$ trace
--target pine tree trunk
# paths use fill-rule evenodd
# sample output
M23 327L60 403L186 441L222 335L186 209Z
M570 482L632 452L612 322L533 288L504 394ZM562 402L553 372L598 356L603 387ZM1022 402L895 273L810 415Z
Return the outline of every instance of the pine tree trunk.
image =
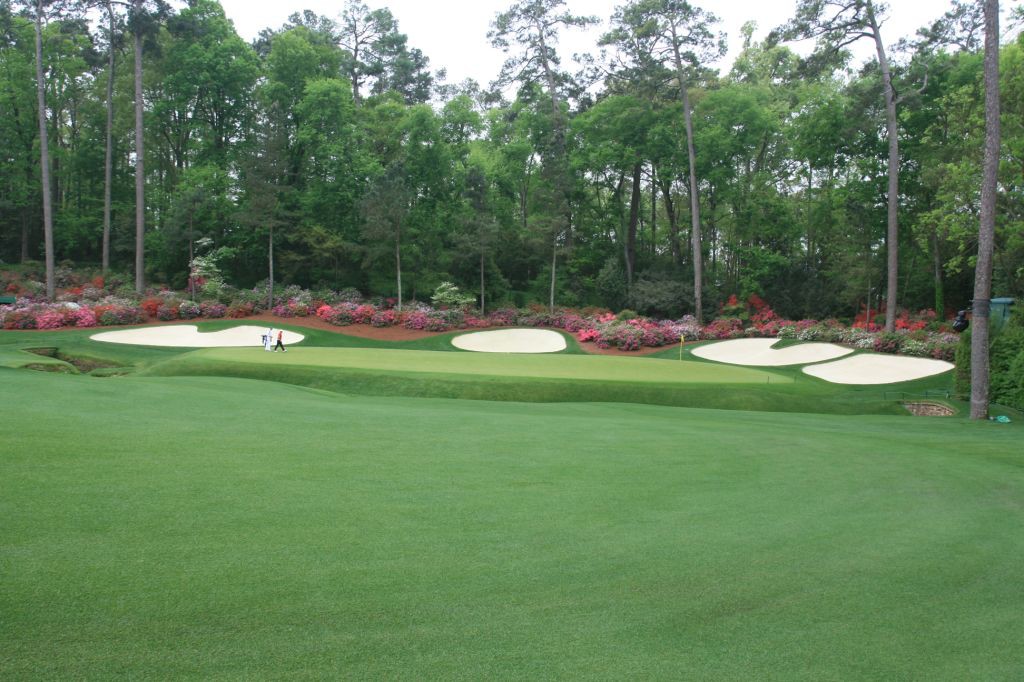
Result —
M105 180L104 193L102 250L102 271L104 275L108 272L110 264L111 203L112 185L112 158L113 154L112 145L113 115L113 85L115 74L115 62L114 41L115 21L112 3L108 0L107 9L109 22L108 27L109 36L108 79L106 91L106 114L105 167L104 176Z
M395 251L396 267L397 308L399 312L402 310L402 282L400 238L401 232L401 224L399 223L396 229Z
M899 193L898 180L899 164L898 131L896 108L896 96L892 84L891 73L871 0L866 1L867 16L874 40L883 81L886 111L886 123L888 142L888 180L886 244L887 252L887 289L885 331L894 332L898 301L898 207Z
M669 222L669 237L672 260L673 265L679 267L682 257L682 250L679 239L679 230L674 202L671 197L671 181L666 181L662 180L661 187L666 212Z
M52 301L55 297L55 274L50 167L45 97L45 85L42 61L42 25L43 5L42 0L37 0L35 22L35 40L38 118L40 133L40 148L44 238L46 278L46 297Z
M656 255L657 249L657 194L656 171L654 164L652 162L651 169L651 180L650 184L651 204L651 247L650 251L652 258Z
M271 223L269 228L268 245L268 311L273 309L274 304L274 234L273 223Z
M941 254L938 237L938 228L933 226L930 237L933 264L934 292L934 308L940 319L944 319L945 311L943 274Z
M974 290L971 359L971 397L970 418L976 420L988 418L990 380L989 373L989 322L997 185L999 161L1000 137L998 0L984 0L985 28L985 53L984 64L986 136L985 141L978 249Z
M480 310L481 316L486 315L485 306L485 261L483 252L481 249L480 260Z
M21 218L22 229L21 230L21 238L20 261L21 263L25 263L29 258L29 251L28 247L29 235L29 225L27 211L23 211Z
M551 272L549 306L549 312L554 314L555 298L556 272L557 258L557 233L555 233L552 242L552 249Z
M630 205L630 210L625 242L625 260L627 280L627 289L631 289L633 284L636 258L636 241L639 216L641 185L641 163L636 163L633 169L632 187Z
M145 223L144 168L144 140L143 117L144 104L142 94L143 67L142 62L143 51L142 46L142 36L138 28L134 36L134 49L135 61L134 70L135 92L135 145L136 149L135 170L136 200L136 252L135 256L136 292L141 295L144 290L144 257Z
M702 299L703 266L702 259L701 230L698 187L696 177L696 171L695 148L693 138L692 114L688 94L684 70L680 53L677 47L674 53L675 64L683 109L687 143L691 215L691 239L693 252L692 256L694 269L694 314L698 323L703 323Z
M188 236L189 248L189 284L190 298L194 303L195 299L195 280L193 271L194 253L193 228L193 214L190 209L189 218L189 232Z

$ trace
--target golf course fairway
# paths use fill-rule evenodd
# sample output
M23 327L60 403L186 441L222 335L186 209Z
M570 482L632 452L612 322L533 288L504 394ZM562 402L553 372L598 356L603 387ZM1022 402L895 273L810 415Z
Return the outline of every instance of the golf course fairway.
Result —
M950 419L795 414L671 408L621 403L553 404L350 396L269 382L219 377L89 377L0 368L0 382L9 395L0 429L0 678L5 679L805 679L1014 679L1023 668L1024 474L1019 427ZM289 352L253 364L303 360Z

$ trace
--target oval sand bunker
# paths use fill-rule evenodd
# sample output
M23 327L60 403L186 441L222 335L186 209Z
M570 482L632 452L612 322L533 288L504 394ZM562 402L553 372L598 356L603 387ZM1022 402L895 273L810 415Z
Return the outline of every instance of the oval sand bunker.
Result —
M953 369L954 365L944 361L923 358L875 354L861 354L848 358L803 368L803 372L832 383L856 385L884 384L915 380L939 374Z
M138 345L173 347L257 347L262 345L261 337L269 327L262 326L244 325L214 332L200 333L196 325L167 325L98 333L91 336L92 340L105 342ZM285 346L297 343L304 339L304 335L284 330L282 339Z
M452 339L452 344L456 347L467 351L502 353L550 353L564 350L567 346L563 336L555 331L532 329L510 329L478 332L461 335Z
M779 339L762 338L728 340L701 346L692 350L692 354L705 359L726 363L753 366L781 366L812 363L839 358L854 351L831 343L806 343L789 346L779 349L771 348Z

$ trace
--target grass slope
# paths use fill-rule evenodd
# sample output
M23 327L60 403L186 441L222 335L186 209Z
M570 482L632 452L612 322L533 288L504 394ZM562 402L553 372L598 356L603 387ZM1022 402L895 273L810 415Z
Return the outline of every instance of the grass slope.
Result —
M1024 587L1018 575L1024 556L1024 468L1019 426L944 420L726 412L615 404L555 405L350 397L269 383L219 378L89 378L0 369L0 381L9 395L0 431L0 678L200 678L245 679L273 677L447 679L539 678L844 679L1010 679L1024 667Z
M798 368L747 368L710 362L685 352L686 363L678 361L678 347L648 357L613 357L584 355L572 337L567 335L567 352L540 356L466 353L455 349L449 341L455 333L406 342L388 342L364 339L314 329L294 328L308 338L286 354L267 355L254 348L194 350L101 343L89 340L95 329L48 332L0 332L0 366L17 367L39 362L40 357L23 351L28 348L55 347L59 357L107 367L88 372L96 377L136 372L156 376L226 376L276 381L349 394L539 402L620 402L723 409L840 414L907 414L900 401L928 390L942 393L951 387L949 374L902 384L854 387L831 384L802 374ZM213 331L238 325L239 321L198 322L201 331ZM56 361L62 371L76 371L72 366ZM962 411L964 405L943 401ZM449 351L445 353L417 353L412 351Z
M257 349L205 349L183 354L149 367L144 373L153 376L221 376L275 381L350 394L383 396L430 397L535 402L619 402L726 409L853 414L907 414L899 403L899 393L887 394L893 387L849 387L834 385L802 374L798 368L751 368L715 363L639 357L449 353L379 349L340 349L295 347L286 354L268 354ZM899 385L895 388L918 390L948 385L948 376Z

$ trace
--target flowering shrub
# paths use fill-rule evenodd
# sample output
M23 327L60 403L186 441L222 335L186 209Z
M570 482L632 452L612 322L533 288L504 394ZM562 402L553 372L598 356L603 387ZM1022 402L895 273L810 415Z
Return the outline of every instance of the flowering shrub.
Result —
M721 307L720 312L722 317L730 317L742 319L746 319L749 317L746 306L738 300L737 296L734 294L728 297Z
M634 324L618 322L609 324L602 329L598 344L602 347L614 347L624 351L634 351L639 349L643 340L643 330Z
M842 341L843 329L842 325L835 320L831 319L820 322L816 322L808 320L797 322L796 338L806 341L833 342ZM815 323L804 326L804 322L813 322Z
M65 321L63 313L58 310L53 309L43 311L36 315L35 322L36 329L55 329L64 326Z
M704 328L703 337L707 339L730 339L742 336L743 330L742 321L737 318L719 318Z
M691 315L686 315L677 322L669 323L667 327L671 334L673 340L695 341L702 338L702 330L695 317Z
M386 309L375 312L371 317L370 323L375 327L384 327L393 326L396 322L396 312L392 309Z
M340 302L356 303L357 304L362 302L363 298L362 294L356 289L350 287L341 290L337 297Z
M227 306L217 301L204 301L200 304L201 316L213 319L222 318L227 314Z
M226 313L229 318L237 319L247 317L253 314L254 310L254 306L253 303L243 302L241 303L233 303L227 307Z
M151 297L142 300L139 305L148 317L157 317L159 307L165 303L161 298Z
M405 327L412 330L424 330L427 328L428 320L427 313L417 310L409 313L406 317L404 324Z
M442 286L437 308L417 301L406 302L401 313L393 308L397 301L380 297L365 298L354 288L336 292L324 287L313 292L291 284L274 290L280 303L270 311L283 318L314 315L333 325L367 324L379 327L402 325L412 330L447 331L454 329L517 326L558 328L576 335L577 340L630 351L687 341L760 337L843 343L857 348L952 360L959 340L931 310L899 313L894 334L882 334L877 322L885 311L873 311L862 310L850 327L833 320L788 320L780 318L765 301L755 294L744 299L730 295L722 306L722 316L703 327L691 315L675 320L648 319L628 309L616 314L603 308L555 309L536 303L522 309L503 307L481 316L458 305L455 286ZM64 287L57 303L44 302L45 288L38 272L28 277L20 273L0 272L0 288L20 295L15 305L0 306L0 327L8 329L53 329L63 326L125 325L141 322L148 316L163 320L230 317L242 318L265 310L270 284L266 281L249 290L239 290L222 283L205 295L203 302L181 301L176 293L165 288L150 288L141 301L126 278L115 274L106 279L63 273Z
M468 328L485 328L491 326L489 320L486 318L480 318L470 314L467 314L464 319L464 326Z
M875 337L874 342L874 349L876 352L891 353L898 353L902 347L904 339L902 335L895 333L883 333Z
M93 310L100 325L105 326L136 324L142 322L145 314L143 309L131 306L116 304L97 305Z
M193 301L182 301L178 307L178 316L182 319L193 319L202 315L202 310L201 306Z
M156 317L162 321L170 321L178 318L178 307L171 305L165 305L158 306Z
M327 307L327 314L322 318L330 323L339 326L346 326L353 323L353 319L354 305L343 303L334 308Z
M85 307L81 307L70 314L70 321L74 326L83 328L96 326L98 322L95 314L92 309Z
M518 310L511 308L503 308L490 312L487 316L488 321L491 326L513 326L517 323L518 315Z
M353 321L357 324L369 324L373 316L376 312L376 308L372 305L368 304L363 304L356 307L352 314Z
M14 330L21 329L32 329L36 328L36 318L29 310L23 309L14 309L5 313L3 320L4 329Z

